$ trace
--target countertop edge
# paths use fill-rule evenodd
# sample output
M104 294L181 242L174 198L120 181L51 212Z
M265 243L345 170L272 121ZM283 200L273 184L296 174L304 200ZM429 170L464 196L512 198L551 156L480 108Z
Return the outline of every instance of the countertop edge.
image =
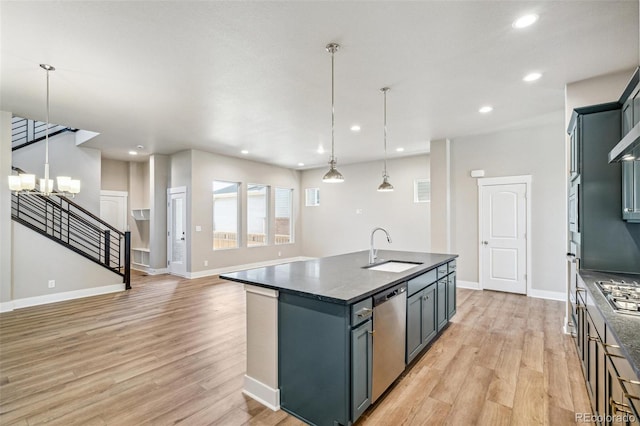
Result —
M610 319L615 315L625 315L614 311L604 296L597 287L594 281L594 278L588 276L588 274L593 273L607 275L608 273L596 271L585 270L583 272L587 274L587 278L578 270L578 274L587 287L594 301L598 301L594 305L607 324L617 342L620 344L621 351L627 359L638 378L640 378L640 363L638 363L634 356L631 355L628 349L630 347L636 347L628 344L625 339L622 339L615 323ZM607 309L601 307L606 305Z
M427 271L431 270L449 262L459 257L457 254L433 253L449 256L444 260L426 265L422 264L417 270L414 270L407 274L403 272L399 272L397 278L385 284L363 293L349 299L339 299L287 288L284 288L261 282L252 281L230 276L231 272L220 274L219 277L226 280L254 286L266 288L313 299L344 305L351 305L374 295L379 292L421 275ZM275 267L275 266L268 266L252 269L263 269ZM419 253L432 254L428 252L421 252ZM375 266L375 263L370 266ZM379 262L380 264L386 262Z

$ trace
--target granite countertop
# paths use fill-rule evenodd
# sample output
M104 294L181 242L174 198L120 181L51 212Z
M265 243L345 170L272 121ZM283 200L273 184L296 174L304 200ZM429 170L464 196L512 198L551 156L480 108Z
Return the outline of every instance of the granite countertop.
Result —
M220 277L229 280L268 288L341 304L352 304L394 285L412 278L454 259L457 255L432 253L379 250L376 264L392 260L422 263L402 272L387 272L364 269L368 264L369 250L334 256L221 274Z
M636 316L617 312L613 309L605 297L595 283L596 281L621 280L628 282L640 282L640 275L617 274L585 270L580 270L578 273L585 283L591 295L595 305L602 314L606 322L620 344L622 350L627 358L631 363L636 374L640 379L640 316Z

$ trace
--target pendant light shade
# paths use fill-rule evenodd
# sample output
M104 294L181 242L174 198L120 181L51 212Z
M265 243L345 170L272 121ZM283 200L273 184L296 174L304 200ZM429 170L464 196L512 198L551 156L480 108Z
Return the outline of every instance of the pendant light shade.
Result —
M380 89L384 96L384 158L383 181L376 190L382 192L390 192L394 190L393 185L389 181L389 177L387 173L387 134L386 105L386 97L387 93L390 89L387 87Z
M335 155L335 134L334 127L335 129L334 86L334 55L340 46L335 43L331 43L326 46L326 50L331 54L331 107L332 105L331 114L331 156L329 164L331 169L323 176L323 182L328 183L340 183L344 182L344 178L340 172L336 168L337 161Z

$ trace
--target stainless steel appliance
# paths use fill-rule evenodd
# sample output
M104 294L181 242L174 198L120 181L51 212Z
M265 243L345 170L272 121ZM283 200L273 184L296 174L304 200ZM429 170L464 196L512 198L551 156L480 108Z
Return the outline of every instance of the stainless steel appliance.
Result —
M376 401L384 392L405 369L406 323L406 282L380 293L373 298L373 361L372 384L372 403Z
M596 283L610 304L616 312L636 315L640 315L640 284L634 281L633 283L627 283L623 280L619 281L609 280L611 281L597 281Z

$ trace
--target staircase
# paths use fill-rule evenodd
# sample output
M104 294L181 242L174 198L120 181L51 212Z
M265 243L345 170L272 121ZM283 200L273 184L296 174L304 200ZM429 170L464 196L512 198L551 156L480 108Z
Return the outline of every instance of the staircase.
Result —
M122 232L93 214L62 194L55 192L48 196L41 195L35 190L31 192L12 193L11 214L13 220L39 233L84 257L121 276L126 289L131 289L130 270L130 232ZM12 168L19 173L27 173L20 169Z
M31 145L45 139L47 128L47 123L33 120L16 116L12 116L12 151ZM66 132L75 132L78 130L61 125L49 123L49 137L51 137Z

